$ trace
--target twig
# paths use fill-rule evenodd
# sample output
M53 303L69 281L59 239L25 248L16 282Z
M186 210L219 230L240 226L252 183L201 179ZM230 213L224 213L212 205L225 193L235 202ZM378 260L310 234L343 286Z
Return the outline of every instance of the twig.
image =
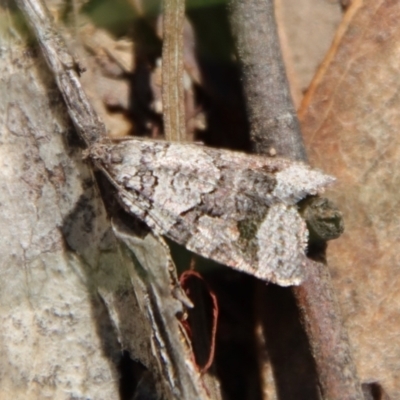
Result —
M88 147L98 141L106 138L106 130L104 125L99 118L82 88L79 78L79 67L73 58L69 53L63 40L54 27L52 23L52 19L47 10L40 1L28 0L16 0L19 7L28 17L27 19L37 38L47 62L52 71L65 102L70 116L76 129L85 142Z
M169 141L184 141L186 137L186 124L185 119L183 74L184 70L183 65L183 35L185 4L185 0L164 0L163 33L162 68L162 89L163 109L165 138Z
M293 288L297 302L301 310L306 331L312 347L313 355L316 361L320 385L325 399L350 400L358 400L363 399L362 389L357 377L357 372L351 354L347 334L342 322L337 301L335 297L327 265L322 263L309 260L307 268L308 278L302 285Z
M289 88L282 60L274 15L273 0L230 0L232 26L236 37L239 56L243 66L244 81L251 126L251 139L253 143L253 149L256 153L270 155L276 154L295 160L307 161L307 158L298 120L291 100ZM325 264L309 260L307 271L308 278L303 284L293 289L298 305L301 311L318 372L320 385L324 398L354 400L363 398L361 388L352 358L349 344L341 319L327 267ZM325 258L322 250L321 259Z
M307 157L296 112L293 105L279 44L274 13L273 1L269 0L230 0L231 16L231 21L236 39L238 53L243 69L244 87L251 128L250 136L255 153L282 156L294 160L307 161Z

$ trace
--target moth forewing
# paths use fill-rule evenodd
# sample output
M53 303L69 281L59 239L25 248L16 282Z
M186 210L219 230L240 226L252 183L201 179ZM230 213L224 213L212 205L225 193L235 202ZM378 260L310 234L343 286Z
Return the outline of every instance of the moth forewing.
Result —
M91 149L92 157L101 165L117 189L119 197L125 209L147 223L156 233L165 235L202 256L283 286L300 284L304 276L303 268L308 234L305 223L297 211L296 203L309 194L316 194L334 179L303 164L276 158L266 158L232 151L209 148L199 145L133 139L114 144L102 144L100 149Z

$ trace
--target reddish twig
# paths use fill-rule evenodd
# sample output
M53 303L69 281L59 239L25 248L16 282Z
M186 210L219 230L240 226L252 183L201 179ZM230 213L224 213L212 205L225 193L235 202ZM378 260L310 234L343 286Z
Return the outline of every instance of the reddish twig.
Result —
M213 304L212 311L212 325L211 330L210 349L208 358L206 362L203 366L199 366L200 371L202 374L206 373L211 366L214 360L217 328L218 316L219 311L217 298L214 292L212 291L207 283L199 273L193 270L186 270L180 277L180 283L183 288L190 299L190 291L188 287L188 280L192 278L196 278L200 280L204 284ZM192 334L191 330L189 325L189 334ZM195 302L194 304L195 308L196 306Z

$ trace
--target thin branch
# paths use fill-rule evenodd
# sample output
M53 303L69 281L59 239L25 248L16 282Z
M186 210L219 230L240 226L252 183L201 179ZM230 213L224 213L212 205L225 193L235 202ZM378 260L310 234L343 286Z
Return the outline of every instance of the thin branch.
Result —
M186 135L183 76L184 71L183 62L183 32L185 16L185 0L164 0L163 33L162 68L162 89L163 109L165 138L169 141L185 141Z
M291 97L278 39L273 4L273 0L230 0L231 22L236 39L239 58L242 64L245 93L251 128L250 134L254 152L260 154L275 155L284 157L294 160L307 161L307 157L296 112Z
M316 362L320 384L324 399L351 400L358 400L363 399L362 389L357 376L357 372L353 361L346 331L342 322L340 312L327 266L328 265L308 259L307 271L308 276L306 281L301 285L293 288L296 299L303 316L303 320Z
M37 38L46 60L52 71L65 102L70 116L76 129L85 142L88 147L99 140L106 138L106 130L104 125L99 118L82 88L79 78L79 66L69 53L63 40L56 30L52 23L52 19L48 11L41 1L35 0L16 0L19 7L26 15L29 23Z
M254 153L283 156L295 160L307 161L306 151L303 142L299 124L292 101L281 54L275 20L273 0L230 0L232 26L236 37L239 56L243 69L244 82L251 127L251 137ZM300 308L315 360L322 392L325 399L346 399L351 400L362 399L363 396L352 357L348 339L343 326L328 271L327 265L309 260L307 271L308 278L303 284L293 289L299 308ZM324 249L320 256L324 260Z

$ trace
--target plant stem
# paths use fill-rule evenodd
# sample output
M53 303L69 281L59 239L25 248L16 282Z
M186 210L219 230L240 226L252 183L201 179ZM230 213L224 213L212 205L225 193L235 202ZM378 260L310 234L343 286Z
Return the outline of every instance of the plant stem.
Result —
M186 135L185 106L184 97L183 75L184 71L183 62L183 32L185 16L185 0L164 0L163 29L162 70L162 88L163 110L165 139L169 141L185 141Z

